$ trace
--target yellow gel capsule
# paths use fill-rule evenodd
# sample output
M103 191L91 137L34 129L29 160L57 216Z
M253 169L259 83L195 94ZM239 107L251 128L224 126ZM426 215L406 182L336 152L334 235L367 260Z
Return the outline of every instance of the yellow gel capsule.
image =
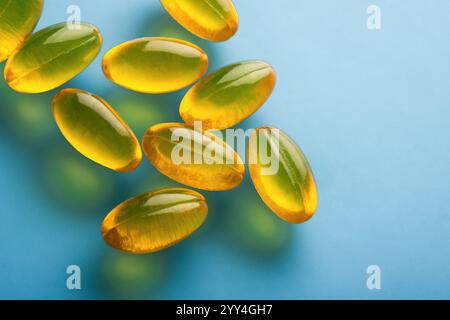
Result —
M152 94L172 92L183 88L198 80L206 71L208 67L208 57L202 49L195 45L186 41L170 38L140 38L122 44L110 50L103 58L103 69L105 76L115 83L128 89L139 92Z
M9 86L16 91L26 93L39 93L51 90L69 81L87 67L94 59L97 55L101 47L102 41L101 35L96 27L87 23L82 23L78 26L72 25L70 27L65 23L60 23L41 30L31 35L21 48L8 59L5 69L5 78Z
M270 209L283 219L292 223L300 223L309 220L317 209L318 199L316 186L312 172L307 160L301 150L291 138L278 129L270 127L260 127L253 132L250 136L247 153L249 166L250 175L256 189L262 199Z
M140 164L142 157L142 152L139 143L134 134L113 108L105 101L101 98L90 93L76 89L64 89L54 96L53 103L53 112L56 122L62 133L69 143L82 154L95 162L113 170L124 172L128 172L133 170Z
M175 188L173 189L161 189L141 195L123 202L107 215L102 224L101 229L104 240L111 246L119 250L131 253L149 253L164 249L174 245L188 237L202 225L208 214L208 208L204 197L197 192L186 189Z
M185 28L194 34L204 39L212 41L224 41L230 38L237 32L238 26L238 16L232 1L228 0L161 0L161 3L172 17Z
M143 139L143 150L149 160L161 173L178 182L195 188L214 191L227 190L237 187L242 181L245 173L245 169L242 161L238 154L220 138L208 132L202 132L184 124L176 123L167 123L153 126L146 133Z
M228 128L237 124L247 118L260 108L269 97L273 91L276 81L276 75L274 69L266 62L254 60L256 61L245 61L224 67L208 75L189 90L183 99L180 106L180 114L185 122L192 125L196 121L202 121L202 125L205 130L214 129L220 130Z
M31 34L37 23L41 15L43 7L43 0L0 0L0 62L4 60L20 46L27 37Z

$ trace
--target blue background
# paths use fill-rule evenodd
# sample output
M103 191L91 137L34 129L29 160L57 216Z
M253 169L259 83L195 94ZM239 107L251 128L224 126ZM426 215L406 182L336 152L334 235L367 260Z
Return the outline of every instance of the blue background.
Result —
M41 298L45 299L146 298L179 299L212 298L311 299L450 298L450 215L448 202L450 191L450 53L449 2L444 0L428 1L347 0L337 1L275 1L235 0L240 19L238 35L224 43L205 44L213 69L236 61L257 58L271 62L278 73L277 88L270 99L244 126L272 125L282 129L295 139L309 158L319 189L319 209L312 220L302 225L277 225L286 241L270 252L264 252L268 243L259 242L260 248L247 250L231 230L246 233L236 216L247 214L237 205L244 194L254 198L253 187L247 182L236 190L218 195L207 193L211 199L210 222L188 240L158 256L158 262L127 256L134 268L108 269L124 256L104 245L99 229L102 219L116 204L135 194L139 183L165 181L145 160L137 172L129 175L117 174L87 161L83 163L99 184L75 203L63 203L60 187L47 188L49 179L59 179L50 154L54 154L84 161L63 139L51 118L50 95L26 96L31 110L24 113L51 119L38 128L35 120L13 122L3 111L14 112L15 103L7 103L5 96L10 95L18 102L22 98L10 92L2 82L0 145L0 298ZM157 0L110 1L106 0L47 0L38 29L67 19L66 7L76 3L82 8L82 20L94 23L101 29L104 39L102 52L92 65L69 85L107 96L121 91L101 73L101 56L111 47L135 37L156 35L144 25L168 17ZM82 271L82 291L69 291L66 287L66 266L78 264ZM367 30L367 9L370 4L380 5L382 12L382 30ZM382 290L368 290L366 268L374 263L382 269ZM179 121L176 112L180 95L173 95L169 104L148 106L170 114L170 120ZM73 200L73 191L67 189L66 198ZM139 94L129 93L129 97L142 98ZM32 140L42 134L42 140Z

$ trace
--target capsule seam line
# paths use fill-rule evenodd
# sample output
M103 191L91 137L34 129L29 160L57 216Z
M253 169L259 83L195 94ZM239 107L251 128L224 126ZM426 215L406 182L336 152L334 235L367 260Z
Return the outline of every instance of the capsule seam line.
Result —
M220 11L213 6L210 2L209 0L205 0L205 1L210 8L217 13L221 20L225 22L229 30L231 30L230 24L228 20L229 19L226 19L224 15L220 13Z
M12 2L12 0L9 0L9 1L6 6L5 6L3 10L0 14L0 18L2 17Z
M110 230L114 229L120 226L129 222L129 220L133 219L135 217L130 217L120 222L115 224L111 227L108 229ZM195 200L188 200L176 203L171 206L173 206L181 204L192 203L198 202L199 203L203 203L206 201L204 200L197 200L193 199ZM162 213L156 213L160 210L158 210L154 213L144 215L147 216L153 216L162 215ZM108 233L107 231L106 234Z
M19 75L15 78L9 82L12 84L21 79L28 76L33 73L37 70L41 68L43 66L45 66L63 56L76 50L80 48L89 42L95 39L91 38L90 38L75 47L63 52L60 54L46 61L33 69L29 71Z
M227 88L233 83L255 72L262 71L260 70L270 69L270 67L265 66L258 69L252 70L242 75L235 79L219 90L214 92L209 93L209 94L202 98L202 99L206 99L210 97L218 92Z
M167 142L175 146L175 142L168 139L167 138L155 135L146 135L150 137L150 138L155 137L165 142ZM243 176L241 172L236 169L233 165L230 165L226 163L223 163L228 166L234 171L238 173L242 176ZM203 158L203 150L201 154L197 154L199 153L195 151L195 147L193 151L195 155L202 155ZM225 148L229 147L229 145L228 147L224 141L223 143ZM235 161L238 162L234 164L239 165L238 161ZM236 160L239 159L238 157ZM218 142L216 141L215 141L216 143ZM241 161L242 163L242 158ZM214 137L216 137L215 135Z

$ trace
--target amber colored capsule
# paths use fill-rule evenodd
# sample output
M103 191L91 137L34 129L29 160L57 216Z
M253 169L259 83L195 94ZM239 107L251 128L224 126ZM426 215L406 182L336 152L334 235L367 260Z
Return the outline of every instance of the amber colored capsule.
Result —
M43 0L0 0L0 62L4 60L20 46L27 37L31 34L37 23L41 15L43 7Z
M103 221L101 229L104 240L111 246L119 250L131 253L149 253L164 249L174 245L185 239L200 227L207 217L208 210L205 198L197 192L186 189L175 188L173 189L161 189L143 194L124 202L111 211Z
M224 41L232 37L238 31L238 16L232 1L228 0L161 0L162 4L172 17L185 28L194 34L204 39L212 41Z
M170 38L140 38L122 44L110 50L103 58L103 69L105 76L115 83L128 89L144 93L165 93L179 90L191 84L199 79L206 71L208 67L208 57L202 49L195 45L186 41Z
M49 91L69 81L87 67L94 59L97 55L102 45L102 39L100 33L96 27L87 23L82 23L78 25L69 25L65 23L60 23L41 30L31 35L21 48L8 59L4 72L5 78L9 86L16 91L26 93L37 93Z
M187 125L178 123L167 123L156 125L150 128L146 133L143 139L143 149L145 154L149 160L161 173L178 182L195 188L215 191L232 189L239 185L242 181L245 173L245 169L242 160L236 152L222 140L214 134L207 132L201 132Z
M317 209L318 199L316 186L311 169L306 158L301 150L293 140L280 130L270 127L260 127L253 132L250 136L247 153L250 175L256 189L262 199L270 209L283 219L292 223L300 223L309 220L313 215Z
M192 125L196 121L202 121L202 125L205 130L212 129L222 130L235 125L247 118L260 108L270 96L274 88L276 81L276 75L272 66L262 61L254 60L256 61L246 61L230 65L222 68L208 75L189 90L183 99L180 106L180 114L185 122Z
M128 172L133 170L140 164L142 157L142 152L139 143L134 134L113 108L103 99L88 92L76 89L64 89L54 96L53 103L53 112L56 122L62 133L69 143L82 154L93 161L113 170L124 172Z

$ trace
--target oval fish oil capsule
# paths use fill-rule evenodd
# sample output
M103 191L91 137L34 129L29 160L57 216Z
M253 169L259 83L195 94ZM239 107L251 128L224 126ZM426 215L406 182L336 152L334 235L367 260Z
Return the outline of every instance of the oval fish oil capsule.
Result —
M196 121L202 121L202 125L205 130L214 129L220 130L228 128L237 124L247 118L260 108L269 97L273 91L276 81L276 75L274 69L266 62L254 60L256 61L245 61L224 67L208 75L189 90L183 99L180 106L180 114L184 121L191 125Z
M212 41L224 41L232 37L238 31L238 16L232 1L228 0L161 0L161 3L172 17L185 28L194 34L204 39Z
M142 152L139 143L134 134L113 108L105 101L101 98L85 91L74 89L64 89L54 96L53 103L53 112L56 122L62 133L69 143L82 154L93 161L113 170L123 172L128 172L133 170L140 164L142 157Z
M206 71L208 67L208 57L202 49L195 45L186 41L170 38L140 38L122 44L110 50L103 58L103 69L105 76L115 83L128 89L139 92L152 94L172 92L183 88L198 80Z
M153 126L146 133L142 142L144 152L149 160L161 173L178 182L195 188L214 191L227 190L237 187L242 181L245 173L245 169L242 160L236 152L222 140L215 135L208 132L202 132L184 124L176 123L166 123Z
M41 30L30 36L21 48L8 59L5 69L5 78L8 84L13 90L24 93L39 93L51 90L69 81L87 67L94 59L97 55L102 45L102 39L97 27L87 23L82 23L76 27L74 26L69 27L66 23L60 23Z
M307 160L301 150L291 138L278 129L270 127L260 127L253 132L250 136L247 153L250 175L256 189L262 199L270 209L283 219L292 223L299 223L304 222L310 219L316 211L318 199L316 186L312 172Z
M43 0L0 0L0 62L4 60L19 47L32 32L36 25L41 15L43 7Z
M119 250L131 253L150 253L173 246L189 236L201 226L207 217L208 210L205 198L200 194L194 191L178 188L172 189L161 189L138 196L124 202L111 211L103 221L101 229L104 240L111 246Z

